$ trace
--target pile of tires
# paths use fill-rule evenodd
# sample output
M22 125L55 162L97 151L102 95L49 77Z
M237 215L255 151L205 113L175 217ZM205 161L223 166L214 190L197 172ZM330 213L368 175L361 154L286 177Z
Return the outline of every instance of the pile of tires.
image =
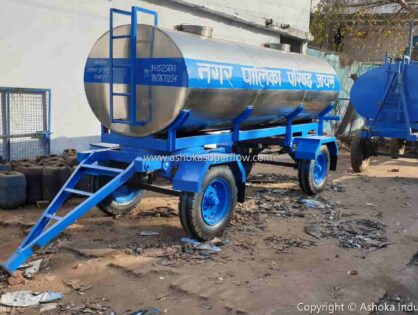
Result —
M54 155L48 156L40 156L35 159L26 159L14 161L4 164L0 164L0 209L12 209L17 208L26 204L35 204L40 201L52 201L73 172L77 163L77 152L73 149L66 149L61 156ZM89 179L83 179L82 184L88 186ZM88 187L83 187L83 190L88 190Z

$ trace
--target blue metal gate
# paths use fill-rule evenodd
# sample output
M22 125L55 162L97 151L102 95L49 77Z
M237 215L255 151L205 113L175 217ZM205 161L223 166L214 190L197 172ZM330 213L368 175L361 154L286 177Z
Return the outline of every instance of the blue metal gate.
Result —
M14 88L0 87L0 131L1 135L0 152L0 160L7 161L28 158L32 158L37 156L50 154L50 121L51 91L47 89Z

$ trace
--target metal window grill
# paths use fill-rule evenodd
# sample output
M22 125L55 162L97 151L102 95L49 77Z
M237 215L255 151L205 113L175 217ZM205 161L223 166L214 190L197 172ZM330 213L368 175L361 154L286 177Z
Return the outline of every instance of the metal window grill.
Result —
M51 91L47 89L14 88L0 87L0 104L1 108L0 115L0 130L1 134L0 155L0 159L5 161L36 157L37 156L50 154L50 121Z

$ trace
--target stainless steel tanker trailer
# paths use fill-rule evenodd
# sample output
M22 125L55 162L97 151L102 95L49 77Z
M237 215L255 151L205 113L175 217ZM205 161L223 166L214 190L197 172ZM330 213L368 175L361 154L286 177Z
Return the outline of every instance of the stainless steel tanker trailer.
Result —
M98 39L87 58L84 77L86 95L92 110L102 125L102 144L95 146L91 151L79 153L79 166L18 249L2 266L11 273L38 249L44 246L68 226L96 205L107 213L113 215L128 211L138 204L145 189L179 197L179 217L185 231L199 240L207 240L221 234L229 223L237 202L244 202L246 179L258 154L269 145L281 146L281 153L289 154L293 162L270 162L277 165L297 168L301 190L310 195L318 193L324 188L329 171L336 169L338 150L335 138L323 134L324 121L339 119L329 115L339 91L339 81L332 67L322 60L304 55L210 38L207 28L198 34L196 26L182 25L182 31L158 28L158 13L134 6L131 11L110 9L110 30ZM72 194L87 198L63 217L57 214L64 201ZM92 191L81 191L74 188L84 174L92 176ZM131 24L114 27L113 18L116 13L131 17ZM155 20L154 25L137 24L138 13L151 14ZM159 187L154 180L157 176L171 181L172 188Z
M380 155L395 158L401 157L418 159L418 86L418 36L414 37L415 22L410 23L409 45L408 52L401 58L394 60L387 56L383 65L367 72L357 79L350 92L350 99L358 114L364 118L365 123L360 133L353 139L351 147L351 162L354 172L362 172L368 167L372 156ZM379 147L380 139L390 139L390 153L382 151ZM405 154L405 147L408 143L411 147L411 151Z

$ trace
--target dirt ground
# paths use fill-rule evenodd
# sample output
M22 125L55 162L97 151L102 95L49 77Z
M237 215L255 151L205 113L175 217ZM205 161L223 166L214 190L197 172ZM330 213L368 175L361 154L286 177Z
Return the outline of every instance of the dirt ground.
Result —
M33 278L0 290L4 292L23 290L43 291L50 290L62 292L64 296L57 309L48 313L52 314L111 313L111 308L118 314L128 314L136 310L156 307L169 314L298 314L305 305L355 304L357 308L352 313L346 309L338 314L369 314L361 305L389 303L418 303L418 174L417 161L376 158L367 172L360 175L351 172L348 153L342 152L337 172L332 172L328 187L317 200L321 202L322 208L308 208L299 201L305 197L298 188L296 170L256 164L248 191L247 202L238 207L234 218L224 237L229 243L220 247L222 252L206 256L183 245L180 238L187 237L181 227L177 213L177 198L153 194L148 195L129 216L115 219L106 216L96 209L68 229L47 249L39 252L35 258L44 258L43 267ZM23 236L41 213L39 209L28 207L11 211L0 211L0 261L5 260L21 242ZM64 282L77 280L83 285L80 293ZM39 314L39 308L17 309L17 313ZM353 237L361 234L357 228L365 222L364 235L353 242ZM139 236L140 231L154 231L160 234L155 236ZM76 205L79 200L71 199L66 208ZM329 309L318 313L324 314L331 313ZM319 226L322 231L314 230Z

